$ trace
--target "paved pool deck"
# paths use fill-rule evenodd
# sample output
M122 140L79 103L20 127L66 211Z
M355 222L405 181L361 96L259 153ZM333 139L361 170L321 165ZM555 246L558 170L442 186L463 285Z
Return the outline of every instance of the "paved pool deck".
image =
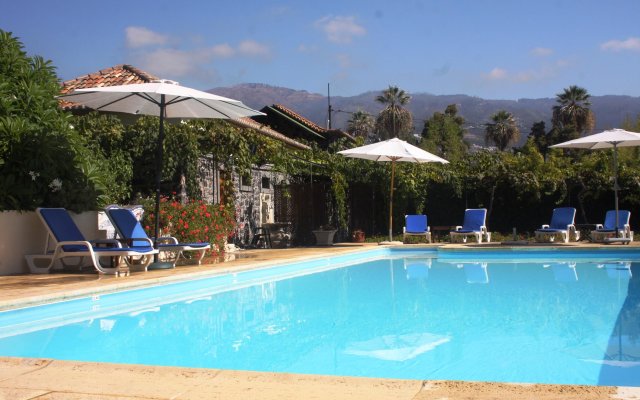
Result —
M400 399L426 400L435 399L558 399L562 400L619 399L640 399L640 388L551 385L508 384L479 382L433 381L361 378L222 370L147 366L4 357L0 357L0 399L24 400L31 399L262 399ZM198 266L186 265L174 269L132 273L127 277L102 276L94 273L57 273L38 275L21 275L0 277L0 310L3 310L71 298L223 273L263 267L278 262L298 260L365 250L378 246L374 244L337 244L330 247L313 247L284 249L244 250L230 255L227 261ZM598 247L592 244L582 242L562 246L584 248ZM486 245L468 245L472 247L506 247L497 243ZM603 245L609 248L621 245Z

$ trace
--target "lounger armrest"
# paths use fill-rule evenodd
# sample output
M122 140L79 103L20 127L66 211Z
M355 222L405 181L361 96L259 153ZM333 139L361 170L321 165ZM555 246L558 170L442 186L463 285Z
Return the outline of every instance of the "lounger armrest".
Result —
M455 229L453 230L458 231L462 229L462 226L455 226Z
M140 238L135 238L121 239L121 241L126 242L130 247L133 243L134 242L139 241L143 241L147 243L149 246L153 247L153 242L147 237L142 237Z
M407 233L406 232L406 227L407 226L403 227L403 234Z
M120 241L116 239L99 239L97 240L92 240L88 242L97 247L101 247L101 246L101 245L107 245L102 247L118 247L122 247Z
M595 229L598 230L603 229L603 224L595 224Z
M549 224L543 224L541 228L541 229L545 229L549 228Z
M63 247L64 246L74 245L78 245L86 247L87 251L92 251L93 247L92 243L88 241L63 241L56 244L56 250Z
M427 226L427 232L431 232L430 226Z
M480 231L482 234L486 234L487 232L487 228L486 226L482 226L480 227Z
M157 239L157 243L162 244L178 244L178 240L174 237L160 237Z

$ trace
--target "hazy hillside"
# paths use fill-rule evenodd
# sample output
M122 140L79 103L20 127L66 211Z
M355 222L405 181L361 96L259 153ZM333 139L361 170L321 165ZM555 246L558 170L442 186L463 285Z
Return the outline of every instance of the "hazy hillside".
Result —
M414 114L416 133L421 132L424 121L437 111L442 112L450 104L458 104L459 113L467 120L470 135L469 140L475 143L483 143L483 124L488 122L490 116L498 110L503 109L512 113L518 118L524 141L534 122L543 121L550 127L551 111L556 98L505 100L490 100L464 95L434 95L423 93L411 93L412 99L407 108ZM240 100L253 108L259 109L267 105L278 103L288 107L321 126L327 126L328 114L328 103L325 95L260 84L243 84L230 87L213 88L210 92ZM593 96L591 100L596 119L596 131L620 126L625 117L634 118L640 114L640 97L607 95L609 96ZM337 96L330 98L333 110L332 127L344 129L350 117L349 113L360 109L375 115L381 110L382 106L375 102L375 97L382 91L371 91L356 96L346 97Z

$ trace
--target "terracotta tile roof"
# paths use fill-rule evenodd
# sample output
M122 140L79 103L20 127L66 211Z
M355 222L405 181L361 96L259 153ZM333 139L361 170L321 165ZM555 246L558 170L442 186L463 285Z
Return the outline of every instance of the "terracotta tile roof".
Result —
M277 110L286 114L290 117L303 124L309 128L319 133L323 133L327 130L318 125L297 113L290 109L280 104L273 104L273 108L277 109Z
M294 148L306 150L310 150L310 147L294 140L274 130L269 127L258 122L248 117L237 119L230 119L226 121L240 127L245 128L253 129L260 133L282 142L289 146Z
M89 74L64 82L60 93L65 94L71 91L79 88L98 87L112 86L141 83L147 83L160 78L158 78L148 73L130 65L123 64L101 70L95 73Z
M353 142L355 142L355 138L346 132L339 129L327 129L320 126L297 113L290 109L280 104L275 104L271 107L285 114L291 118L304 125L310 129L324 136L330 136L343 137L348 139Z
M121 85L143 83L147 83L157 79L157 77L130 65L125 64L122 64L101 70L95 73L88 74L62 83L61 94L66 94L76 89L94 87L116 86ZM61 100L61 107L68 110L75 109L84 109L84 106Z

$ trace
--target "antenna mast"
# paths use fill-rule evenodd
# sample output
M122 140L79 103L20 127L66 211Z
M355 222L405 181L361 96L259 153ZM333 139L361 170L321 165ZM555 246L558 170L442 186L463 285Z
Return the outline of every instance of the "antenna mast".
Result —
M328 112L327 129L332 129L332 110L330 94L330 83L327 84L328 104Z

